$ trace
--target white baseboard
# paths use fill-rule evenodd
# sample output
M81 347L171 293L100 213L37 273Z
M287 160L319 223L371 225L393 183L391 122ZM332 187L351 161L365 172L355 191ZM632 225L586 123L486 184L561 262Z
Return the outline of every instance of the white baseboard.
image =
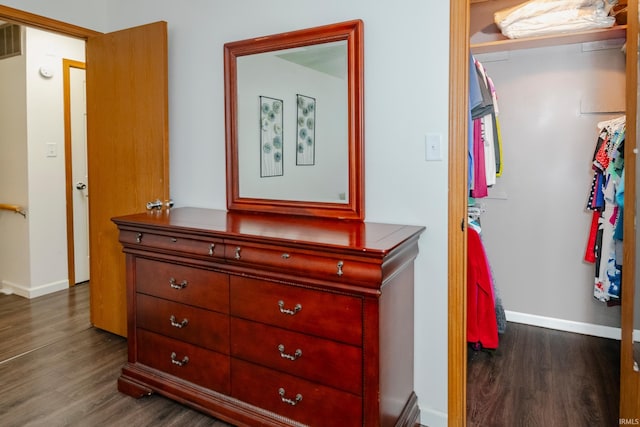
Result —
M2 281L0 284L0 292L4 294L15 294L22 297L30 299L66 289L70 286L68 280L61 280L63 281L54 282L35 287L28 287L6 281Z
M422 426L435 427L448 427L448 417L447 413L443 413L432 408L428 408L420 407L420 423Z
M621 339L621 329L617 327L613 327L561 319L547 317L510 311L504 311L508 321L512 322L525 324L563 331L619 340ZM640 337L640 331L635 330L633 338Z

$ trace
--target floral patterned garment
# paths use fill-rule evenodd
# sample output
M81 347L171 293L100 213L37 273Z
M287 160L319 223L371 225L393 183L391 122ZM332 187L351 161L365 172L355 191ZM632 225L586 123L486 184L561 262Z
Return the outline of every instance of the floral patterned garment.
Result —
M587 204L587 209L593 211L593 217L588 244L584 260L595 264L595 274L594 295L596 299L604 302L619 301L620 297L622 269L622 235L619 231L622 220L623 210L620 194L623 190L625 123L625 116L600 124L601 129L593 158L593 164L594 176Z

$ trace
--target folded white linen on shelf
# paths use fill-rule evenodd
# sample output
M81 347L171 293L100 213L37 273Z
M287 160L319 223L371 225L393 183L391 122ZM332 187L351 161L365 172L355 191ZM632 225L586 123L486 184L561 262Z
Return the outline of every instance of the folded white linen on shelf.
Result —
M615 18L608 15L611 9L619 0L531 0L519 5L498 11L494 15L495 23L505 36L512 39L519 38L582 31L592 29L612 27L615 23Z

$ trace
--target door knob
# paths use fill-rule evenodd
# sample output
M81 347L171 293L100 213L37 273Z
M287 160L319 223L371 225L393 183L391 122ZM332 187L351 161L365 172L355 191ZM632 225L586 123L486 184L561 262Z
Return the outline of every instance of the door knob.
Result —
M87 188L87 186L86 184L82 182L78 182L76 185L76 189L81 190L83 190Z

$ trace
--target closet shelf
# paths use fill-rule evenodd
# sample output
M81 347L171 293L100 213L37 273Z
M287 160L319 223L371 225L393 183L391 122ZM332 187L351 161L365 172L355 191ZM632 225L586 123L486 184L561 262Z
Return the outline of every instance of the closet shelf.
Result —
M518 39L509 39L503 36L494 24L495 29L498 33L491 37L486 37L488 33L484 33L479 37L477 32L471 39L471 51L475 54L533 48L553 46L589 42L616 39L622 39L626 37L626 25L615 26L609 29L604 29L592 30L567 34L560 34ZM483 38L483 42L478 40Z
M517 39L509 39L502 34L494 22L494 12L523 3L525 0L487 0L481 1L471 0L470 11L471 15L470 30L471 51L475 54L544 47L625 38L627 25L616 25L612 28L591 30L562 34L558 34Z

